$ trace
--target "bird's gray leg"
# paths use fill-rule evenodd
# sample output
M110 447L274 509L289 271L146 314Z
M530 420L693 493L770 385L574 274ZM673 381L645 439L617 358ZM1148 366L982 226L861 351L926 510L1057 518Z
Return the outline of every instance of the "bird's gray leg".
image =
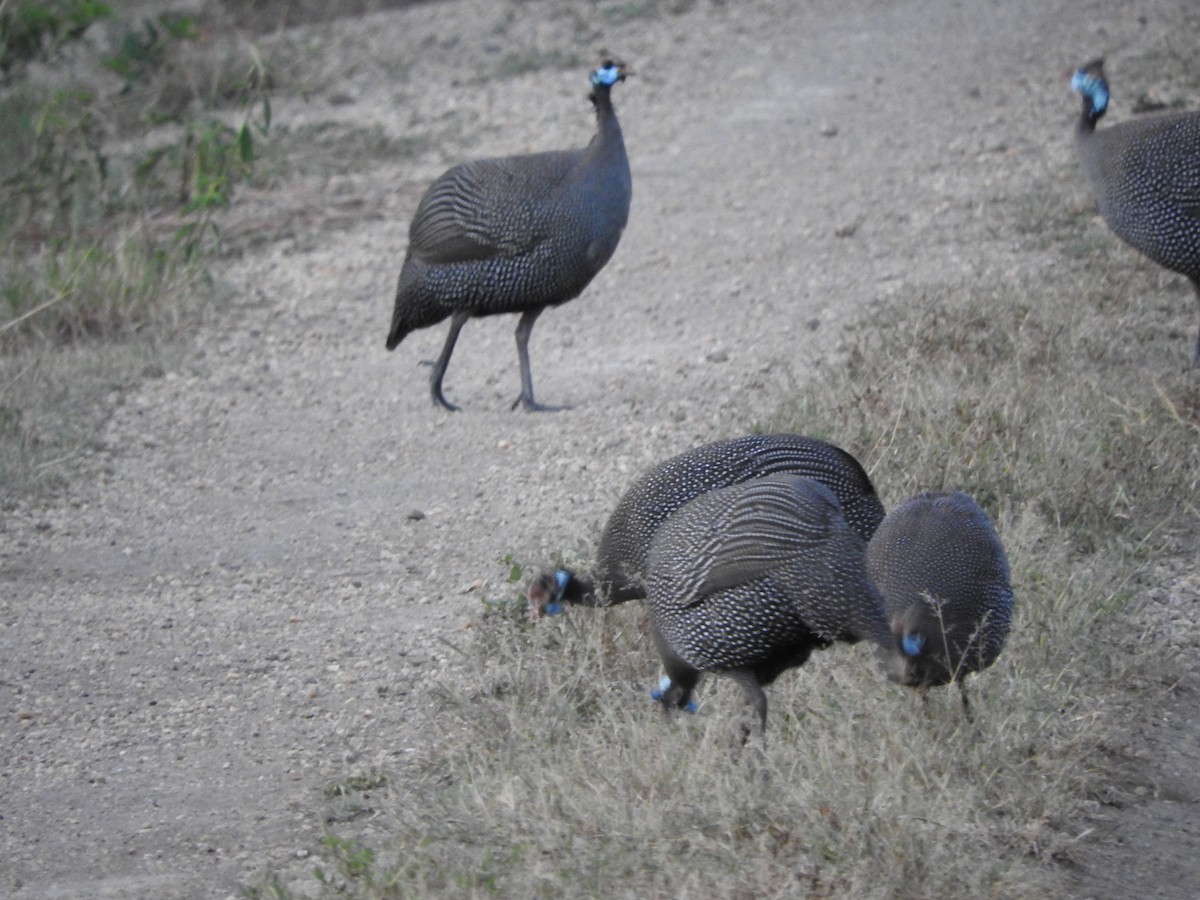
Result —
M660 649L660 654L667 677L657 690L650 691L652 698L662 703L665 711L677 707L693 712L695 708L692 696L700 677L700 672L674 654L662 641L658 641Z
M1197 338L1193 354L1192 365L1192 369L1200 368L1200 331L1198 331ZM1192 284L1196 294L1198 303L1200 303L1200 280L1193 280Z
M965 679L960 679L958 682L960 690L963 712L965 717L968 722L974 722L973 714L970 705Z
M431 395L434 403L441 406L450 411L458 411L458 407L448 402L442 392L442 381L460 331L466 321L470 318L470 313L463 311L457 311L452 315L450 328L444 345L440 355L435 364L430 383Z
M515 409L519 404L529 411L556 411L566 408L539 404L534 399L528 349L528 342L533 326L545 307L538 307L525 311L521 316L515 332L521 379L521 393L511 407Z
M767 698L757 677L753 672L748 670L729 670L727 674L740 684L743 690L747 704L754 715L747 721L742 723L742 743L744 744L754 729L756 719L760 735L765 733L767 710Z

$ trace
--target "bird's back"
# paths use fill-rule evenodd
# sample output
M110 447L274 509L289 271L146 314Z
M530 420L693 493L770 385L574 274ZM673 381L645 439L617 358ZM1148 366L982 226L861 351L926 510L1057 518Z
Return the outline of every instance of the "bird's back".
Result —
M549 198L554 197L582 157L582 150L482 159L462 163L445 172L426 190L409 229L409 257L427 264L447 264L457 262L476 262L498 257L520 256L545 239L554 221Z
M671 515L653 537L647 559L647 606L657 634L679 657L697 669L712 671L759 665L778 657L787 658L795 647L807 649L837 640L852 641L867 637L884 644L890 639L879 596L866 574L863 539L847 524L836 496L826 486L801 476L783 474L763 477L698 495Z
M612 603L644 596L644 580L647 549L656 531L676 509L704 493L772 474L789 473L814 478L833 491L850 526L866 541L884 517L884 509L864 469L852 455L831 444L812 438L791 434L749 435L707 444L669 459L640 477L624 495L608 521L600 542L595 580Z

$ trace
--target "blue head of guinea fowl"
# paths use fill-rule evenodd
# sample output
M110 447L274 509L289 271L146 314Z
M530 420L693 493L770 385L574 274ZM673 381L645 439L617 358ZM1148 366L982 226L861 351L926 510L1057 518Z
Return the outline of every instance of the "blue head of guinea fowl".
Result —
M610 60L606 60L592 73L591 80L593 85L598 86L611 86L624 78L623 66Z
M1101 75L1081 68L1073 74L1071 81L1072 88L1088 99L1095 114L1099 114L1105 111L1109 100L1109 91L1106 81Z
M924 647L925 641L924 635L914 632L905 632L901 639L901 646L906 656L913 657L919 656Z

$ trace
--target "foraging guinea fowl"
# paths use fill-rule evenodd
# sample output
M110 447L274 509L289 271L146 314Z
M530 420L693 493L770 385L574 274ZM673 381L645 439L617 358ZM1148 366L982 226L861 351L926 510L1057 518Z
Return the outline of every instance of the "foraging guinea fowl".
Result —
M842 449L818 439L791 434L747 435L704 445L667 460L640 477L623 496L608 521L600 540L593 580L588 580L566 570L542 573L531 582L528 593L532 618L561 612L563 602L597 607L611 605L645 597L645 563L649 544L657 529L675 510L702 493L771 474L790 473L813 478L833 490L851 527L866 541L884 517L884 509L866 472L854 457Z
M1200 112L1187 112L1158 115L1125 122L1098 130L1096 125L1107 109L1109 89L1100 60L1094 60L1073 73L1071 84L1083 97L1083 112L1076 129L1076 145L1100 212L1113 233L1160 265L1188 277L1200 302ZM1192 360L1193 367L1200 366L1200 336L1198 332Z
M999 656L1011 624L1013 600L1006 553L986 512L968 495L957 491L946 493L924 493L912 498L888 514L869 542L866 554L867 573L882 595L891 629L900 646L901 655L890 655L885 664L892 679L921 690L955 681L959 684L964 710L971 715L964 677L989 667Z
M880 595L867 576L864 539L850 526L834 493L818 481L782 473L703 493L678 509L655 533L646 559L646 604L667 677L653 696L668 707L692 708L691 696L702 672L715 672L737 680L761 730L765 728L767 700L763 689L787 669L802 666L813 650L826 648L836 641L853 643L865 638L894 653L895 642L888 629Z
M534 401L527 342L537 317L546 309L577 297L613 255L628 218L631 195L631 177L622 132L609 94L613 85L626 77L625 65L606 60L591 74L592 100L599 129L586 148L471 161L454 167L437 179L422 198L410 227L408 249L399 279L387 349L392 351L409 332L451 318L449 332L430 379L433 402L453 411L457 409L442 396L442 381L460 329L469 318L520 311L516 334L522 389L515 403L529 410L552 409Z

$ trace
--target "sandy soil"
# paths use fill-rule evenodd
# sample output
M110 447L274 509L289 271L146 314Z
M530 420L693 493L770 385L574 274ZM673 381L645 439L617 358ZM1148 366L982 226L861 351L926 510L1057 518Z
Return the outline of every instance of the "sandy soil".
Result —
M337 177L303 179L276 193L247 197L239 215L263 226L260 247L216 273L228 301L197 329L164 373L116 403L109 427L68 497L8 513L0 530L0 892L17 897L203 897L232 895L253 873L303 857L319 836L322 786L349 764L385 766L426 739L407 724L424 681L449 663L441 637L461 628L503 573L502 556L536 564L563 550L585 556L602 520L635 473L698 442L748 431L820 366L834 365L841 328L906 286L988 280L1055 264L990 223L993 205L1027 201L1048 178L1078 179L1070 136L1078 106L1059 73L1098 52L1169 46L1183 16L1179 2L876 0L758 3L676 2L664 16L609 23L592 6L452 0L284 34L324 72L305 99L275 99L278 128L331 121L424 138L415 155ZM532 336L537 399L574 408L551 416L509 411L519 387L511 316L475 321L465 327L444 387L464 411L453 416L431 406L423 360L437 356L445 326L412 335L391 355L382 349L409 219L424 185L463 157L582 145L592 131L585 72L601 46L629 60L638 75L615 91L635 178L632 218L615 258L580 299L543 316ZM1095 848L1080 876L1081 896L1190 896L1197 881L1196 729L1181 706L1130 729L1146 789L1097 818ZM573 52L584 64L489 79L508 53ZM332 229L318 210L352 210L358 224Z

